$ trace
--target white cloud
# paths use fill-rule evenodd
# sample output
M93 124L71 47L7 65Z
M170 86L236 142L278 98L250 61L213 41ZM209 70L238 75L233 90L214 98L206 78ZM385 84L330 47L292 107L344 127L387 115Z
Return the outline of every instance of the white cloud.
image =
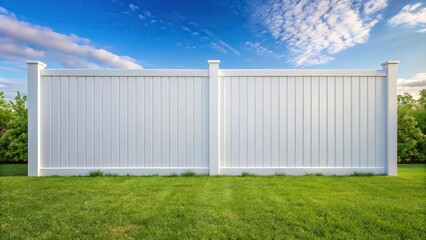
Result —
M404 6L400 12L389 20L388 23L392 26L400 26L400 25L408 27L419 27L424 28L418 31L419 32L425 32L426 30L426 17L426 7L422 8L423 4L424 3L414 3L416 4L411 4Z
M12 100L16 95L16 94L18 90L21 94L22 95L27 95L27 86L25 81L8 79L0 78L0 88L5 94L5 99L8 100Z
M99 68L104 66L114 68L139 69L143 68L135 60L129 57L116 55L106 50L97 48L90 44L90 40L73 34L67 35L53 31L52 29L17 20L16 17L3 8L0 11L0 60L6 60L23 61L29 59L47 59L55 61L67 67L95 67Z
M382 10L388 6L387 0L367 0L369 1L365 1L363 5L363 12L368 15L373 14L381 10Z
M282 55L278 54L271 50L265 47L259 42L246 41L245 44L246 49L252 51L254 51L257 55L264 56L270 56L276 59L280 59L284 57L284 55Z
M214 49L223 53L226 54L229 52L233 53L235 55L241 55L239 51L232 47L230 45L219 39L215 42L211 42L210 46Z
M398 94L402 94L406 92L412 94L415 99L419 98L419 91L426 88L426 73L418 73L413 77L408 79L404 79L402 78L397 80L398 92Z
M151 17L152 15L152 13L150 11L146 10L144 10L143 13L146 17Z
M130 11L135 11L140 9L137 5L131 4L129 4L129 7Z
M217 43L213 42L212 41L210 45L211 47L212 48L225 54L229 52L222 46Z
M190 31L192 30L187 27L183 26L180 28L186 32L192 32Z
M290 61L298 65L307 65L324 64L333 59L332 55L359 44L365 43L368 39L371 30L382 17L377 13L387 6L387 0L362 0L358 1L344 0L302 0L298 1L290 0L268 0L266 3L254 6L254 19L270 33L275 38L278 43L284 43L292 56Z

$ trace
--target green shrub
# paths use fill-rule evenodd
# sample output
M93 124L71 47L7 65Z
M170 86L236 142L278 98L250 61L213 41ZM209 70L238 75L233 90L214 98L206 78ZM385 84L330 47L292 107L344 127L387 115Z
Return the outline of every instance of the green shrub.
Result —
M376 174L372 172L353 172L355 173L351 175L353 176L375 176Z
M320 172L315 172L317 173L306 173L305 176L324 176L324 174Z
M105 175L105 173L99 170L93 170L95 171L90 171L89 173L89 177L100 177Z
M181 176L186 177L195 177L196 175L197 174L193 171L189 171L182 173Z
M257 176L255 174L248 172L242 172L241 176L244 177L250 177Z
M423 161L425 160L425 152L421 152L421 148L424 148L426 139L426 136L422 132L417 126L417 122L413 116L407 114L401 115L399 113L398 120L398 162Z
M21 96L19 92L17 94L14 101L10 101L10 103L5 103L3 92L0 92L0 161L27 161L28 157L27 158L28 126L28 110L25 105L27 100L27 96Z

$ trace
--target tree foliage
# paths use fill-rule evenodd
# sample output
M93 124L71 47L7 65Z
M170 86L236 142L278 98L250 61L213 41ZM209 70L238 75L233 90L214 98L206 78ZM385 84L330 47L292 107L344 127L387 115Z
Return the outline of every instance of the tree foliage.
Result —
M0 161L27 161L27 152L28 132L27 121L28 112L26 105L27 97L22 95L18 92L14 100L8 103L5 101L3 92L0 92L0 126L2 130L0 133Z
M398 95L398 162L422 161L426 161L426 90L424 89L420 91L420 98L416 101L410 94L406 93L402 95Z

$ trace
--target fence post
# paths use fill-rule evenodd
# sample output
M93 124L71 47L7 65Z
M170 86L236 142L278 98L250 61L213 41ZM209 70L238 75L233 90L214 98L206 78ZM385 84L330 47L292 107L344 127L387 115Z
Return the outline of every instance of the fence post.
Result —
M386 112L386 171L388 175L393 176L397 176L397 87L398 67L399 61L388 61L382 64L382 66L386 74L386 104L387 107Z
M220 167L219 153L220 149L219 150L220 144L219 145L220 138L220 123L219 119L220 115L220 97L219 66L220 60L208 60L209 68L209 175L218 175Z
M41 70L47 66L43 63L38 61L26 61L27 65L28 73L28 176L40 176L41 149L41 115Z

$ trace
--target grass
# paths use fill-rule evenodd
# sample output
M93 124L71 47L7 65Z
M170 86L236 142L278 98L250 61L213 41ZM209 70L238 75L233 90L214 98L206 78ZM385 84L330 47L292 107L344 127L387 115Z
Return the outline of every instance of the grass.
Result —
M0 176L27 176L27 164L0 164Z
M232 177L136 177L132 176L114 177L106 176L93 178L89 177L0 177L0 239L204 239L310 239L314 238L333 239L426 239L426 165L399 165L398 177L380 176L372 176L365 174L344 177L332 176L276 176L262 177L258 176ZM3 173L11 173L11 169L6 171L2 165Z

